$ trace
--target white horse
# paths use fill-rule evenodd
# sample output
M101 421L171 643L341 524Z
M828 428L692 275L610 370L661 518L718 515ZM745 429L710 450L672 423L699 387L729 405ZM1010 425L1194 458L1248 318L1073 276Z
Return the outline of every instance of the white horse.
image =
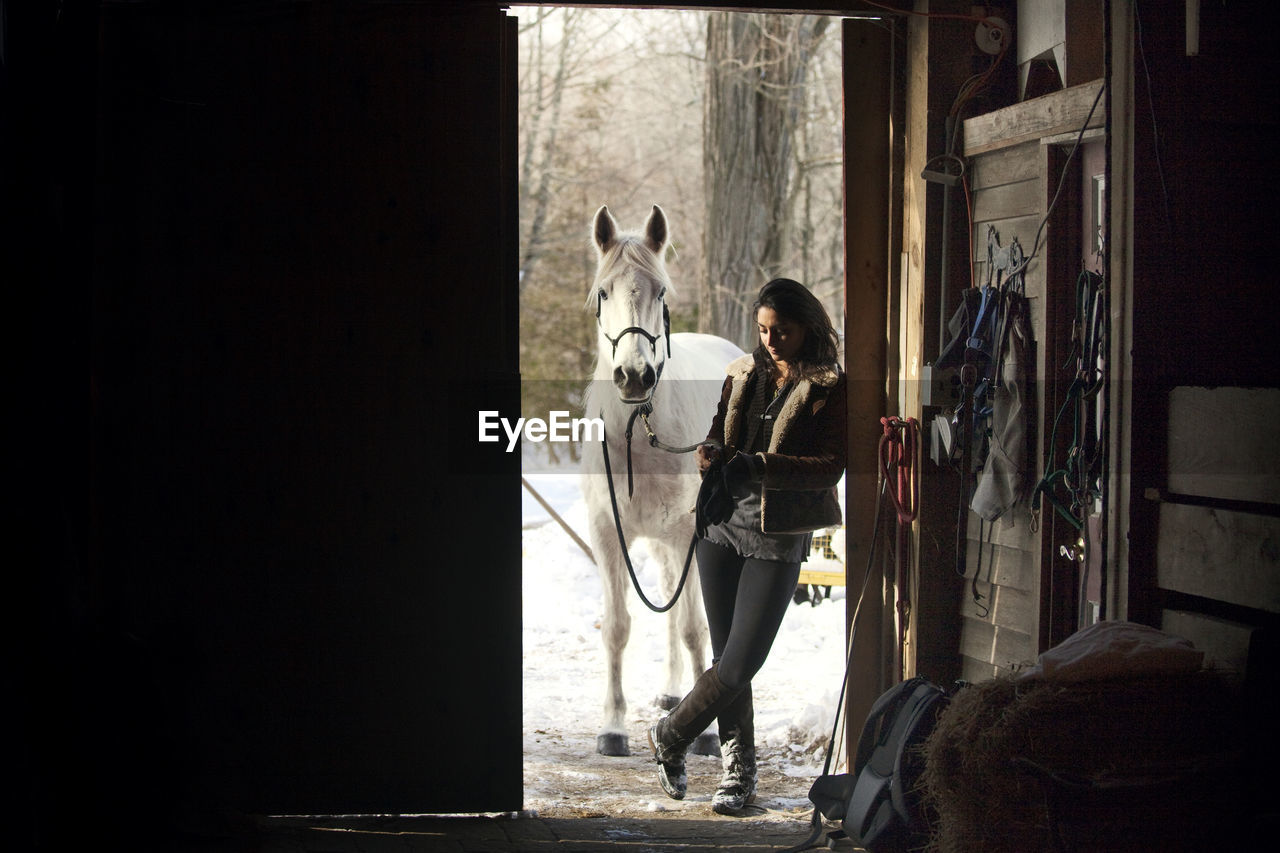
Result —
M584 400L587 417L603 417L619 521L628 546L642 537L661 568L661 590L647 590L648 598L666 604L674 594L695 528L693 508L700 483L692 453L676 454L650 445L644 423L636 419L630 457L635 492L628 497L627 427L637 406L652 406L647 426L663 444L681 448L705 438L715 412L727 364L743 351L725 339L703 334L670 334L666 297L672 290L663 258L668 245L668 225L663 211L655 204L641 234L622 233L606 206L594 216L593 238L599 258L587 306L597 314L598 350L595 370ZM588 506L590 541L604 586L603 640L608 660L604 726L597 737L597 752L607 755L629 755L621 672L623 652L630 633L629 578L615 522L601 444L583 449L582 490ZM704 671L707 630L695 564L674 607L666 614L668 647L666 682L657 703L672 708L684 691L680 689L681 644L687 651L694 679ZM694 750L718 755L714 740L704 739Z

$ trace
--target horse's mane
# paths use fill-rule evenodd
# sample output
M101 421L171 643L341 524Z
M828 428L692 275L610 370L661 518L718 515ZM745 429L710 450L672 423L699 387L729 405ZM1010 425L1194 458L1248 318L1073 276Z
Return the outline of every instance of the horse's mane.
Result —
M669 294L675 292L661 257L646 246L642 237L632 234L619 235L614 244L600 258L594 283L588 294L585 306L589 309L594 309L595 305L594 301L601 282L623 267L636 266L642 271L663 284Z

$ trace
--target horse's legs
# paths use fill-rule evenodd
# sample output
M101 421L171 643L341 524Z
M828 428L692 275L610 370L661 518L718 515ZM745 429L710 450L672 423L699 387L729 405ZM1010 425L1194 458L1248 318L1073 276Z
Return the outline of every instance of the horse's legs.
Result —
M684 596L683 609L679 612L680 634L688 655L695 681L706 669L706 650L708 638L708 630L695 557L691 566Z
M689 610L688 601L692 586L696 585L696 575L692 575L686 582L680 599L665 617L667 647L665 679L662 691L654 700L658 707L669 710L676 706L684 692L681 688L681 673L682 647L686 646L688 641L686 621ZM683 565L684 553L679 551L665 538L648 540L649 552L660 565L660 584L662 603L668 602L675 593ZM694 677L694 681L702 670L697 670Z
M626 704L622 687L622 669L623 653L629 638L631 619L627 605L628 577L622 562L611 515L607 509L604 514L593 517L590 526L591 544L602 582L603 598L602 638L606 655L606 689L604 709L604 724L597 736L597 752L604 755L625 756L630 754L625 724Z

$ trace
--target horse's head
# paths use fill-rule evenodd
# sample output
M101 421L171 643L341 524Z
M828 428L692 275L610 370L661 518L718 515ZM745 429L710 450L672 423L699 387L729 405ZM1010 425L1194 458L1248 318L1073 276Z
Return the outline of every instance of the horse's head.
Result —
M588 308L596 312L599 349L596 377L612 379L622 403L639 405L650 399L666 360L670 356L669 321L665 300L670 284L663 258L669 240L666 219L662 209L655 204L641 235L620 233L616 222L606 207L601 207L594 217L593 238L598 254L597 272L588 300Z

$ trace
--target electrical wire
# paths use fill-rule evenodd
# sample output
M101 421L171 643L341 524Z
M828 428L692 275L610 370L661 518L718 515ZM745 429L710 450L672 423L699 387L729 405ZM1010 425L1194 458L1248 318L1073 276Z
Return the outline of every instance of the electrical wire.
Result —
M974 248L973 230L974 226L973 215L973 204L967 175L962 178L962 184L965 194L966 210L968 226L967 238L969 253L969 281L971 287L976 287L976 260Z
M1068 167L1080 145L1103 93L1108 89L1105 81L1099 88L1085 119L1063 164L1060 176L1052 199L1037 229L1031 250L1017 267L1007 273L1007 277L1012 277L1026 269L1038 251L1043 230L1056 206L1068 175Z
M973 75L962 83L948 112L949 133L945 143L945 156L953 159L960 165L958 174L965 196L969 258L969 287L976 287L976 260L974 252L973 227L973 205L965 159L955 154L955 148L960 132L963 112L990 84L996 69L1007 54L1010 41L1006 38L1002 43L1000 49L983 72ZM969 18L984 24L989 18ZM941 158L934 158L933 163Z
M1152 128L1152 146L1155 165L1160 183L1166 226L1172 231L1172 221L1169 196L1161 155L1161 138L1156 115L1152 79L1145 49L1143 28L1137 0L1130 0L1136 27L1136 40L1146 84L1147 96Z

